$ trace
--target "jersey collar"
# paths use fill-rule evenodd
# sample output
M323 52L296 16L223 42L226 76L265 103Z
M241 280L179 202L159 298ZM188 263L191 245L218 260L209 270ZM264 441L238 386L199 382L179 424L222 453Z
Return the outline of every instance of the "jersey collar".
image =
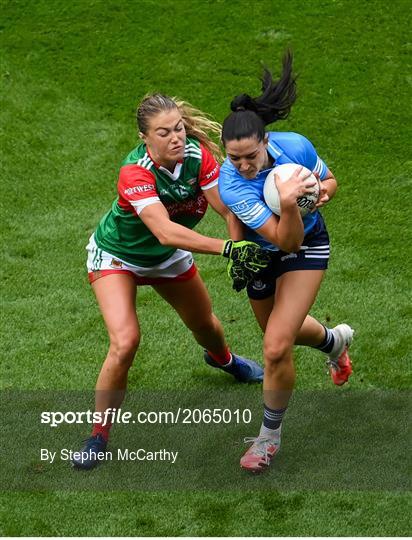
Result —
M177 161L176 165L173 172L170 171L166 168L159 164L155 161L150 153L149 149L146 144L146 151L148 155L153 163L156 169L160 170L168 176L173 180L177 180L179 178L181 171L183 163L183 160L181 160Z

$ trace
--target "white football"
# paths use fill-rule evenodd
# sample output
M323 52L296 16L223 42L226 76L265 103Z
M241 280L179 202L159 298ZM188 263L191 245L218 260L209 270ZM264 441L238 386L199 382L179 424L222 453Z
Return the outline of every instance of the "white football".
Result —
M266 178L263 191L265 202L272 212L279 216L281 212L279 194L275 182L275 174L277 174L282 182L288 181L295 171L296 169L302 167L300 165L292 163L288 163L274 167ZM306 195L297 198L297 204L303 217L314 208L318 200L319 194L319 182L312 173L308 178L316 181L316 184L313 188L313 192L305 194ZM303 166L302 170L302 174L309 174L310 170Z

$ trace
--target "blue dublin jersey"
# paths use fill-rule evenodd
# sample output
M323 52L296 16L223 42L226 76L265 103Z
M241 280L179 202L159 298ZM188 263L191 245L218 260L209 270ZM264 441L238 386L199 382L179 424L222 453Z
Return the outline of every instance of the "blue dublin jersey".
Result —
M274 160L273 167L259 172L255 179L244 179L227 157L221 168L218 183L220 196L225 205L241 220L246 227L246 239L256 242L266 249L277 251L278 247L272 244L256 233L256 229L262 226L273 214L265 202L263 192L264 184L267 176L274 167L282 164L291 163L302 165L310 170L319 174L320 180L325 179L328 169L325 163L318 156L312 143L302 135L291 132L268 132L268 151ZM319 218L319 212L315 211L303 217L305 235L313 229Z

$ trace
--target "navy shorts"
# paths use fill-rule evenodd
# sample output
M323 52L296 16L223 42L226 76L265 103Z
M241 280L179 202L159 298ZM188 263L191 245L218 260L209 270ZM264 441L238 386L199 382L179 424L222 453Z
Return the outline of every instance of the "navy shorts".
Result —
M283 273L299 270L327 270L330 251L329 240L329 236L323 218L319 214L319 218L313 230L308 233L304 238L300 251L296 253L289 253L282 251L276 251L271 253L271 261L268 267L264 271L260 273L257 279L247 285L247 293L249 298L256 300L262 300L271 296L275 293L276 285L276 281Z

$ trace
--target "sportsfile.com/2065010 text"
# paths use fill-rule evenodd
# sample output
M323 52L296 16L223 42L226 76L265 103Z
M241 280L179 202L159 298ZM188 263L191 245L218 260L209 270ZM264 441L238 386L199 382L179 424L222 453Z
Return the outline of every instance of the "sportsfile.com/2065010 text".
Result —
M113 424L219 424L243 423L248 424L252 422L252 413L250 409L210 408L184 408L180 407L173 411L141 411L134 413L114 408L109 408L102 412L88 410L86 411L42 411L40 415L40 422L51 427L56 427L61 424L85 424L101 423L102 425Z

